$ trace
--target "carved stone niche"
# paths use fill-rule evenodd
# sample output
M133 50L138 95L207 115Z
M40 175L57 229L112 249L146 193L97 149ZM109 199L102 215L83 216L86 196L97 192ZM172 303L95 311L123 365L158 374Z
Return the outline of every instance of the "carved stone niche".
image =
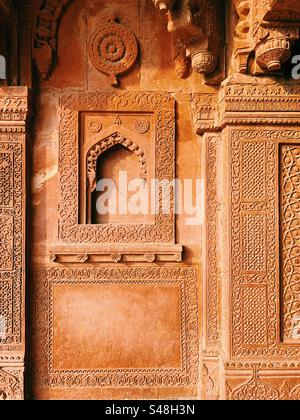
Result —
M225 9L224 2L219 0L170 0L166 1L160 0L153 0L154 4L162 14L166 14L168 21L168 31L174 35L174 39L185 47L186 56L190 57L193 71L204 75L207 82L214 83L219 83L224 77L224 46L225 34L224 36ZM180 74L185 75L184 71Z
M149 197L154 185L152 181L172 183L175 178L175 100L167 94L143 92L126 92L100 91L92 93L68 94L61 99L61 106L59 168L60 180L59 229L60 248L51 250L51 261L56 262L106 262L139 261L149 262L160 261L181 261L182 246L175 244L174 190L170 187L170 211L165 211L162 194L156 197L157 211L153 211L153 202ZM127 213L127 201L122 199L128 187L129 180L148 186L149 194L143 197L150 202L143 214ZM104 215L96 211L97 203L103 193L97 186L98 181L107 179L114 180L116 187L117 212Z

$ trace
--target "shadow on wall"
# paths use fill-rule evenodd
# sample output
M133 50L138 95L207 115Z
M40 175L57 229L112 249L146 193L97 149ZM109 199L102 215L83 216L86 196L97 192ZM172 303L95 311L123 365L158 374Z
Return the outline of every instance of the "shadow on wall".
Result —
M0 55L0 80L6 80L6 60L4 56Z

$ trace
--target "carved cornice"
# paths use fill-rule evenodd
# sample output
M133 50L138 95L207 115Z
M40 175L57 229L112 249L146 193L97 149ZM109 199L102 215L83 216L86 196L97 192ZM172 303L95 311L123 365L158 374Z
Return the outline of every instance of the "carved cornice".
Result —
M10 87L6 88L0 88L0 128L1 132L4 124L8 132L11 128L11 131L17 132L20 127L25 125L28 113L28 89L21 87Z
M231 77L224 81L220 90L218 93L209 95L205 94L196 94L192 96L192 111L196 133L200 135L206 132L218 131L227 125L246 124L272 124L299 125L300 121L300 86L294 83L280 84L269 78L254 77L249 75L237 75Z

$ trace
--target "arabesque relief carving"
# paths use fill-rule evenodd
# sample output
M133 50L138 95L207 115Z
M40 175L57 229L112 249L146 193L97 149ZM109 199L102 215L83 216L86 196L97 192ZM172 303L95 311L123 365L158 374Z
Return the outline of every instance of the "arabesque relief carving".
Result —
M283 312L284 321L283 322L283 336L285 340L300 340L299 283L300 278L299 275L299 250L298 246L299 238L299 206L300 208L299 183L300 147L299 144L281 145L280 156L280 174L281 178L280 185L280 198L281 224L282 228L281 233L281 249L282 257L281 264L282 286Z
M25 227L26 190L25 186L26 138L25 132L28 107L28 90L24 88L6 88L0 90L0 224L1 228L0 243L0 331L0 392L1 398L6 400L15 399L24 399L24 384L23 375L24 367L25 345L24 337L25 331Z
M0 89L0 400L37 399L124 399L289 400L300 400L300 259L299 254L300 196L300 86L296 76L300 21L300 2L295 0L187 0L101 1L43 0L18 2L0 0L0 53L7 65ZM153 179L170 185L170 212L160 193L156 198L159 209L151 214L101 214L96 205L106 193L101 188L101 180L113 180L121 202L123 179L149 185ZM198 187L190 193L193 202L177 213L174 179ZM32 83L33 117L30 121L31 145L28 132L29 88ZM201 213L198 221L184 215L201 206Z

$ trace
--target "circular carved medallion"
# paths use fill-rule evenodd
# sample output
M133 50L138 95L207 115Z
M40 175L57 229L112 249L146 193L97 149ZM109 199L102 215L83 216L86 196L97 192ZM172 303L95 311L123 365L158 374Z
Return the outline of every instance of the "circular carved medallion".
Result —
M138 45L135 36L124 26L112 20L95 32L91 39L89 49L90 58L95 68L111 77L113 86L118 86L117 76L122 74L129 70L135 63L138 55Z
M88 125L90 132L95 133L96 133L100 132L102 128L102 122L96 119L91 119Z
M136 131L140 134L144 134L148 132L150 127L150 122L145 119L137 119L134 123L134 127Z

